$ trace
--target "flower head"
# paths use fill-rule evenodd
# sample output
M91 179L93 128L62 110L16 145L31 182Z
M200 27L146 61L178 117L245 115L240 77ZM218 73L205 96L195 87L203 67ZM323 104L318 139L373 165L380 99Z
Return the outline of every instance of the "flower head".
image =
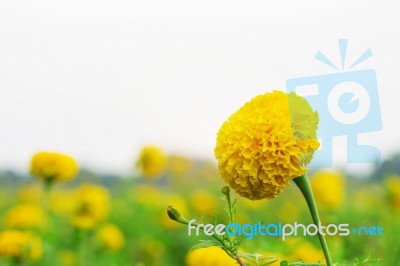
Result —
M15 230L7 230L0 232L0 257L12 259L24 260L25 259L35 260L40 258L42 255L42 247L40 239L34 235L27 233Z
M76 200L76 205L73 212L73 216L71 221L72 225L77 228L84 229L89 229L96 225L99 222L104 220L108 216L109 210L109 196L108 191L104 188L100 186L95 185L86 183L81 185L77 191Z
M218 133L216 146L214 152L219 164L219 170L222 177L234 190L242 196L253 200L276 197L284 188L289 186L289 181L294 178L300 176L306 172L306 165L311 161L313 153L319 146L316 136L316 132L318 124L318 114L312 110L306 100L293 93L288 94L278 91L257 96L243 106L223 123Z
M116 251L120 249L124 244L124 236L120 229L116 226L112 224L107 224L103 226L102 226L97 233L97 240L98 240L104 249L111 251Z
M43 179L47 181L66 181L70 180L75 177L78 171L78 166L75 160L71 157L67 155L53 152L38 152L32 157L30 167L30 171L33 176Z
M161 149L155 146L145 146L142 150L137 161L137 167L138 169L144 177L152 178L160 176L164 172L166 165L167 161L166 157Z

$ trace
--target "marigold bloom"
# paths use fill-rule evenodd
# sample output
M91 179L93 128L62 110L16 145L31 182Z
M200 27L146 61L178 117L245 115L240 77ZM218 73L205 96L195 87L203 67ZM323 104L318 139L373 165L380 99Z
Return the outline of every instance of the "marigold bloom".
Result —
M164 171L166 167L167 162L167 158L161 149L155 146L147 146L142 149L137 162L137 167L138 169L144 177L152 178L160 176Z
M321 207L325 209L333 210L339 208L343 203L345 194L344 183L344 177L338 172L321 170L313 173L310 179L311 184L316 200Z
M54 152L38 152L32 157L30 167L30 171L33 176L43 179L47 181L66 181L70 180L75 177L78 171L78 166L76 161L71 157L67 155Z
M104 249L111 251L116 251L120 249L124 244L124 236L120 229L114 225L112 224L107 224L103 226L102 226L97 233L97 240L98 240Z
M289 94L278 91L257 96L243 106L224 122L218 133L216 146L214 152L219 164L219 170L222 177L234 190L242 196L254 200L269 198L275 198L284 188L290 186L289 181L305 173L307 169L305 167L310 161L314 152L319 146L316 136L316 132L318 124L318 114L312 110L307 101L293 93Z
M40 258L42 255L42 247L41 242L39 238L29 233L22 232L15 230L6 230L1 232L0 233L0 257L12 259L24 260L25 259L35 260Z
M71 221L72 225L78 228L83 229L90 229L99 222L104 220L108 216L109 210L109 200L110 202L108 191L103 187L87 183L81 185L77 191L76 200L76 205L73 212L73 216Z
M5 225L10 228L26 229L35 228L41 228L45 226L46 221L44 212L41 207L35 204L28 203L24 203L15 206L6 212L5 217Z
M221 249L218 247L212 246L207 248L197 249L189 253L186 258L186 265L189 266L234 266L238 265L235 260L230 257Z

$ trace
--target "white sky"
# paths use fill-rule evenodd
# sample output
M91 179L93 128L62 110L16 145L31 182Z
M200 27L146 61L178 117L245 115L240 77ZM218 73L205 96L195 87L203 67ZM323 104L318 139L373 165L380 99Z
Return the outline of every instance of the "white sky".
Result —
M30 156L38 150L56 150L74 155L84 166L101 171L131 172L133 161L141 146L148 144L159 144L168 152L177 152L212 159L216 133L223 121L246 101L256 95L276 88L285 90L285 82L289 78L334 72L314 59L317 50L321 50L335 62L340 62L336 39L349 38L348 60L354 59L369 47L375 55L356 69L374 68L377 73L384 130L364 136L366 141L380 148L385 157L400 149L398 114L400 67L400 1L287 1L216 0L186 1L59 0L37 1L0 1L0 168L26 169Z

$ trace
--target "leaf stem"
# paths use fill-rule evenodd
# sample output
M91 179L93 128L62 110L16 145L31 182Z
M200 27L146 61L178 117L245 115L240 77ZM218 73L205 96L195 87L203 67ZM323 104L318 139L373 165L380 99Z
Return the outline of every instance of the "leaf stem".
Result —
M318 211L314 196L312 190L307 174L307 173L303 174L303 175L293 179L293 180L298 187L302 193L306 201L311 214L313 220L316 225L317 225L321 222ZM332 262L327 244L324 234L323 236L318 230L318 235L321 246L322 247L326 262L328 266L333 266Z

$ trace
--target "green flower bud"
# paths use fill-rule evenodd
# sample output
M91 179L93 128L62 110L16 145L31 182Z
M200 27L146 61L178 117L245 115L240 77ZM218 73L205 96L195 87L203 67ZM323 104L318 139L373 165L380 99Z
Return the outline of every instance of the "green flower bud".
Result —
M167 207L167 213L170 219L179 223L186 224L188 224L189 221L181 215L177 209L173 208L171 205Z
M222 194L226 195L228 198L230 193L230 188L228 186L224 186L221 190Z

